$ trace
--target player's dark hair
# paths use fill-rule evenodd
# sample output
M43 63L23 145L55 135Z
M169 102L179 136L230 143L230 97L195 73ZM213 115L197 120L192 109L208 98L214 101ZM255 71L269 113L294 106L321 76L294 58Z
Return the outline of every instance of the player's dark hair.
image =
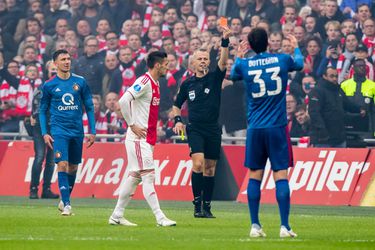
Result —
M251 48L258 54L267 50L268 44L268 36L266 31L262 28L254 28L248 35L248 41L250 45Z
M151 52L147 57L147 67L151 69L153 69L156 63L160 63L161 64L166 57L167 59L167 54L165 52L157 51L153 51L155 52Z
M61 50L57 50L55 53L54 51L53 57L53 61L56 61L60 54L69 54L69 53L68 51L64 49L59 49Z

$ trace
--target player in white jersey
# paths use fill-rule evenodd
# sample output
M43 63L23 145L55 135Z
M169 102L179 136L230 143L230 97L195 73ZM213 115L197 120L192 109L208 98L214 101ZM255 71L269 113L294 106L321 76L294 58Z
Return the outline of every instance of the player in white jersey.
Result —
M125 208L129 203L139 183L142 181L143 194L150 207L155 215L158 226L175 226L176 222L167 218L161 210L154 186L155 173L154 168L153 151L157 136L156 131L160 99L159 78L166 75L168 64L167 53L157 51L149 53L147 60L148 72L144 75L138 78L135 82L124 94L119 101L119 107L123 116L127 123L129 128L127 132L125 143L130 173L123 185L121 187L117 204L112 214L109 219L109 224L114 225L136 226L136 224L130 222L124 218L124 212Z

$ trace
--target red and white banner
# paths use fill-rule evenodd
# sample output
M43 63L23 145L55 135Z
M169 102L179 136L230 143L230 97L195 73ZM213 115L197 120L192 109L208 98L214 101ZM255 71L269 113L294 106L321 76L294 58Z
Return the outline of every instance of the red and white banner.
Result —
M96 143L89 149L84 149L82 162L79 166L77 173L76 185L73 192L73 197L86 197L109 198L117 197L119 191L118 187L123 183L128 173L126 170L127 162L125 148L124 144L118 143ZM189 150L187 145L165 144L160 144L155 147L154 157L155 169L155 186L158 196L162 200L192 200L191 183L191 178L192 162L189 156ZM23 196L28 196L31 176L31 170L34 157L33 154L33 144L30 142L10 142L8 146L7 151L0 166L0 195ZM134 197L136 199L143 199L142 187L138 187ZM55 171L52 181L52 189L57 192L57 176Z
M330 149L308 148L301 148L293 147L294 159L294 167L289 169L289 179L292 204L327 205L359 205L359 199L352 204L350 201L358 183L359 177L367 173L373 173L373 162L366 161L369 153L369 149ZM275 185L268 161L261 187L262 191L261 196L262 203L276 203L275 194ZM247 202L247 191L248 177L243 181L237 201L242 202ZM368 181L362 185L367 187Z

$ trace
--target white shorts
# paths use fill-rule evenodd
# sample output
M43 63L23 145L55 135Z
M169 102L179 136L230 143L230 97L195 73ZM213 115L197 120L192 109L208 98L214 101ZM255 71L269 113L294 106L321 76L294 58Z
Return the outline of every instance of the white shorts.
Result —
M145 141L141 141L125 140L125 145L127 153L128 163L128 167L129 171L137 171L154 169L154 163L153 156L154 146L153 146Z

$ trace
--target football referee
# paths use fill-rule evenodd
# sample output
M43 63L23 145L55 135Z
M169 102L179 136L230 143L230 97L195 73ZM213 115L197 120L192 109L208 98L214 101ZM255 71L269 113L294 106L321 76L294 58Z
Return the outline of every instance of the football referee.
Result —
M174 132L177 134L182 134L185 128L181 118L181 107L187 99L188 105L188 114L189 122L186 126L191 157L193 162L192 183L192 189L194 198L193 202L194 206L194 217L199 218L216 218L211 212L211 202L214 185L214 179L216 164L220 156L221 140L221 128L218 123L222 84L225 74L226 68L226 64L229 54L228 50L229 38L232 33L228 27L223 27L223 32L221 46L221 52L217 67L212 73L208 70L210 63L209 56L209 52L205 50L199 50L194 53L192 63L195 73L192 77L188 78L180 87L173 109L175 117L175 123Z

